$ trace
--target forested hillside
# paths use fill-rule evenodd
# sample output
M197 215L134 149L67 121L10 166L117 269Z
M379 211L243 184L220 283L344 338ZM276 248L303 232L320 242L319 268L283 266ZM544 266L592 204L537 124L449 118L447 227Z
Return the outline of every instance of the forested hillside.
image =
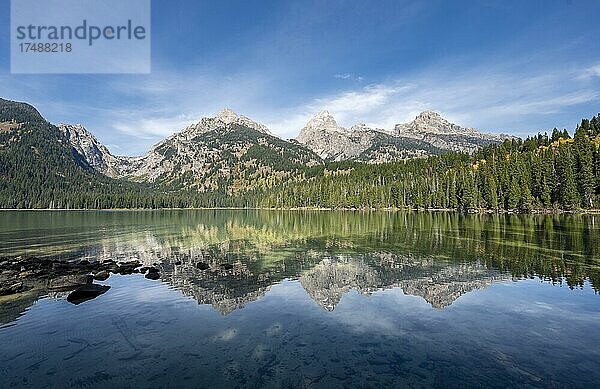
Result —
M27 104L0 99L0 207L5 208L106 208L120 205L112 199L141 199L148 190L137 184L114 180L94 172L85 161L67 142L60 130L46 121L33 107Z
M250 207L286 208L309 207L340 208L406 208L475 210L479 209L529 211L540 209L558 209L571 210L600 208L600 116L581 121L572 138L567 131L554 130L550 136L539 134L524 141L513 140L479 149L474 155L452 153L395 163L369 164L357 162L341 162L309 167L295 163L285 164L281 160L286 154L273 155L258 149L250 151L249 156L266 164L276 164L281 174L246 175L247 183L237 180L221 181L212 191L182 190L171 182L168 187L158 182L153 184L110 178L95 171L69 143L62 132L46 121L31 105L0 99L0 208L119 208Z
M589 120L583 119L572 138L566 130L554 130L551 135L539 134L524 141L518 140L506 141L502 144L484 147L471 156L464 154L454 153L397 163L374 165L346 164L330 165L307 172L306 179L284 185L269 192L262 204L268 207L387 208L447 208L464 210L477 209L530 211L534 209L591 209L600 207L600 115Z

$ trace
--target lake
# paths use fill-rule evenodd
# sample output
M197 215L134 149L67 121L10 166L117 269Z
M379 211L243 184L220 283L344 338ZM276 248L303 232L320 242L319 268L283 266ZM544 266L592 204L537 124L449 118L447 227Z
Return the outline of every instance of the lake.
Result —
M141 274L112 274L107 280L93 282L111 287L97 297L74 305L67 291L58 292L45 289L44 279L26 292L0 298L0 387L418 387L599 387L600 376L600 215L463 215L449 213L202 210L53 212L49 211L0 211L0 256L10 258L22 255L71 261L135 261L158 268L161 278L152 281Z

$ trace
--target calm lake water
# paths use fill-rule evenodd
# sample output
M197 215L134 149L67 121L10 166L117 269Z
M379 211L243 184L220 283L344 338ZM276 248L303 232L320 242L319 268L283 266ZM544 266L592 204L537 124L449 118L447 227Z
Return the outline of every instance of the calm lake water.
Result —
M66 293L49 292L40 287L16 296L0 298L0 387L389 387L599 387L600 375L600 216L459 215L446 213L210 211L72 212L0 212L0 257L24 255L94 261L135 259L160 268L161 280L150 280L141 275L114 275L99 284L111 286L105 294L75 306L66 300ZM209 270L199 270L198 262L210 264Z

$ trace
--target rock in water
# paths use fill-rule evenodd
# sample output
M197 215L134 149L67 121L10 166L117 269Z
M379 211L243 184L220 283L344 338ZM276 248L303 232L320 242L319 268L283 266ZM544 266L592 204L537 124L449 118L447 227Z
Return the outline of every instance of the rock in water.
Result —
M157 280L160 279L160 273L156 272L148 272L145 276L145 278L153 280Z
M90 275L66 275L64 276L60 276L55 278L51 280L49 284L49 288L52 289L70 288L88 284L91 284L94 278Z
M21 282L10 282L5 284L0 284L0 296L9 295L17 293L23 290L23 283Z
M85 285L78 288L69 294L67 298L67 301L73 304L77 305L82 303L93 299L107 292L110 288L110 286L101 285L93 284L88 284L90 285Z
M201 270L205 270L209 269L209 265L208 264L203 262L198 262L200 263L197 263L196 267Z
M110 276L109 272L104 270L98 272L94 275L94 279L99 281L103 281L107 280Z
M118 273L122 275L129 275L134 273L138 273L140 271L137 269L140 265L140 263L136 261L132 261L134 262L128 262L119 264Z

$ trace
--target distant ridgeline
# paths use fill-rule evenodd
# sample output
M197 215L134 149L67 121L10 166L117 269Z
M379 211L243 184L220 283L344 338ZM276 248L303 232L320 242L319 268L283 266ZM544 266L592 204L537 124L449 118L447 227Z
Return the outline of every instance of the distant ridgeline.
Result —
M0 208L121 208L250 207L286 208L305 207L342 208L409 208L474 210L478 209L528 211L543 209L600 209L600 116L582 120L572 138L567 131L554 130L550 136L542 134L522 140L511 139L498 144L483 145L472 154L450 151L442 154L385 163L366 163L355 160L328 162L300 142L280 140L260 125L227 112L220 118L207 119L173 138L181 149L197 150L203 158L199 180L198 171L188 170L199 165L194 153L172 162L173 146L164 141L142 158L114 157L82 127L55 126L49 123L30 105L0 99ZM74 148L72 136L87 137ZM216 123L223 125L223 132L209 131Z
M480 209L530 211L537 209L561 209L568 210L600 208L600 115L591 120L583 119L572 139L566 131L554 130L551 137L542 134L522 140L506 141L502 144L482 147L472 155L452 152L438 156L401 162L372 165L353 163L340 163L323 166L305 172L303 179L274 188L267 193L261 204L270 207L288 207L399 208L456 209L463 210Z

